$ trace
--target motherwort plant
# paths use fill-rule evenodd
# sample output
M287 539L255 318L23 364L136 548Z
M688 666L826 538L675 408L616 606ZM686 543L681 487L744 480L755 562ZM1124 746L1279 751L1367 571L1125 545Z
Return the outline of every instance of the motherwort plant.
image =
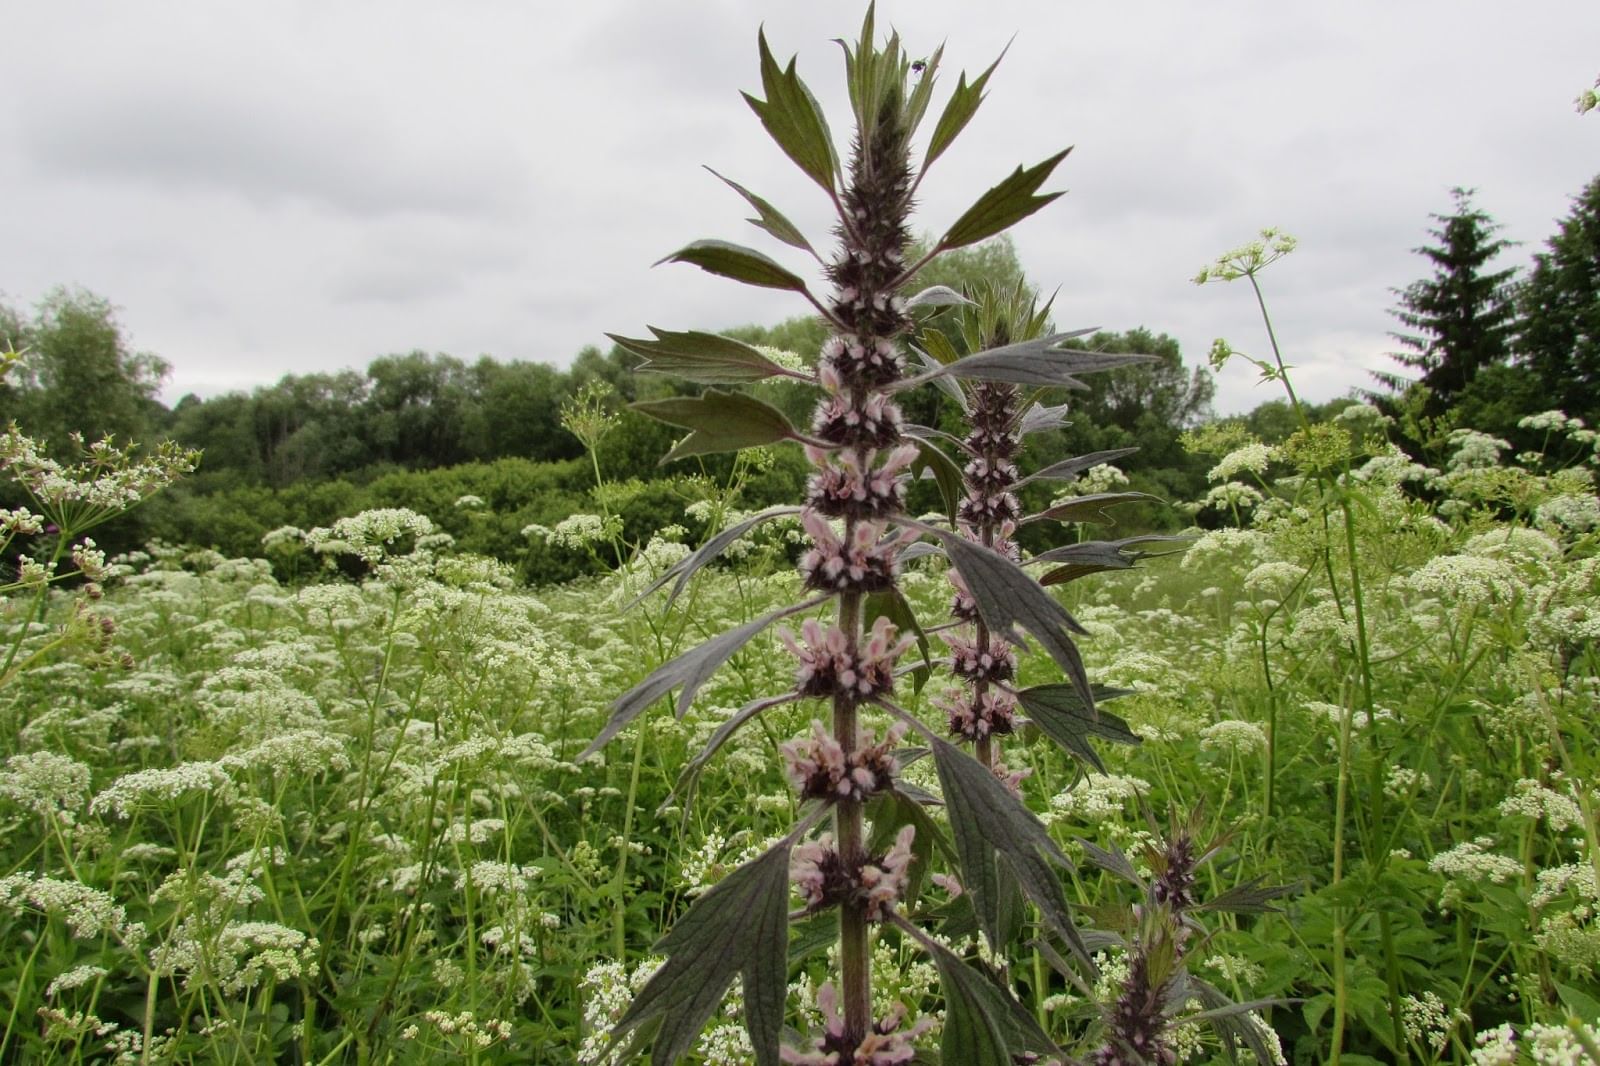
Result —
M790 778L806 806L791 832L701 896L657 946L667 960L637 995L612 1034L633 1046L651 1040L651 1062L663 1066L685 1054L737 975L743 984L744 1018L757 1062L880 1065L910 1062L926 1022L907 1024L903 1011L873 1017L869 931L873 922L927 950L938 970L946 1004L940 1046L948 1063L1040 1061L1060 1051L991 970L959 956L914 920L911 868L929 864L940 829L925 808L942 803L953 840L946 844L978 928L998 951L1022 894L1041 914L1040 936L1088 959L1059 882L1066 857L993 768L972 758L893 702L903 656L927 643L896 583L901 564L912 555L942 554L959 574L960 609L978 628L976 643L951 642L956 673L980 685L973 700L1009 704L1011 650L1027 632L1064 672L1069 699L1041 702L1043 731L1084 742L1096 699L1071 634L1082 631L1044 587L1017 564L1008 539L1017 515L1009 481L1019 419L1058 419L1059 413L1020 404L1019 388L1081 387L1075 376L1139 359L1063 349L1070 334L992 336L969 354L911 349L919 317L966 300L945 287L907 295L920 269L941 254L998 234L1059 196L1038 191L1067 152L1016 170L981 197L914 261L908 261L910 209L923 176L965 127L981 102L992 67L970 83L962 75L916 159L911 142L928 111L941 52L913 63L894 36L878 45L870 8L859 40L843 47L856 136L842 163L820 108L790 63L781 67L760 38L763 98L745 97L773 140L825 193L837 212L838 250L826 259L772 203L728 180L755 210L754 225L818 261L831 289L819 298L801 275L758 251L722 241L697 241L667 257L747 284L792 291L809 301L834 330L814 368L792 369L729 337L653 329L651 338L614 338L654 371L717 387L787 376L821 391L811 425L797 428L782 412L747 393L722 389L635 405L647 414L690 431L667 458L794 441L803 446L813 467L803 507L772 509L730 526L661 577L675 598L694 573L762 520L798 513L811 542L799 564L807 597L722 634L664 664L622 697L589 752L597 751L669 692L682 715L704 682L739 649L771 625L805 614L798 632L777 631L797 662L793 689L756 700L729 717L685 770L684 789L732 733L771 708L806 700L819 708L810 732L783 747ZM913 519L903 510L908 477L929 468L953 499L962 472L929 438L909 433L897 398L924 383L952 390L969 381L975 407L968 494L948 524ZM826 1019L822 1032L783 1041L791 921L837 912L838 974L817 995ZM941 797L900 781L903 762L931 752ZM898 747L913 729L924 738L924 752Z

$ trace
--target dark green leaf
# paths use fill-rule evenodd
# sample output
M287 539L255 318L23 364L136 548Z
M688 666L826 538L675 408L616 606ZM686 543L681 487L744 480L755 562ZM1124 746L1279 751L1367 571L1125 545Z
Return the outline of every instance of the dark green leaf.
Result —
M1109 355L1056 347L1061 341L1091 331L1075 331L1015 343L974 353L944 364L935 371L904 380L904 385L912 385L943 376L1034 386L1054 386L1082 390L1088 388L1075 376L1151 361L1147 356Z
M1117 493L1098 493L1074 498L1023 519L1023 523L1045 520L1068 522L1114 524L1108 509L1119 504L1143 500L1158 500L1154 495L1140 492L1121 492Z
M1096 709L1099 701L1127 694L1129 690L1092 686L1093 702L1086 701L1081 691L1074 685L1048 684L1020 690L1017 697L1034 723L1067 751L1102 773L1105 768L1089 739L1093 735L1109 742L1136 745L1142 741L1120 717Z
M654 702L676 688L681 688L676 710L680 717L687 711L697 690L731 656L758 633L777 620L816 606L819 601L810 600L803 603L780 609L721 634L660 666L641 682L614 702L610 718L600 733L578 758L583 759L599 750Z
M676 803L686 808L690 805L700 776L706 764L734 733L765 711L797 699L792 693L758 699L746 704L717 727L701 750L683 767L673 791L663 803L663 807Z
M1020 419L1017 431L1019 436L1025 436L1036 432L1053 430L1063 428L1070 424L1066 417L1068 405L1046 406L1036 402L1029 406Z
M953 379L941 374L923 374L923 380L931 380L936 387L954 401L964 414L970 416L971 412L968 399L960 384ZM912 350L921 364L929 371L937 371L942 367L943 354L931 354L913 346ZM923 338L925 342L929 342L931 351L938 353L949 347L949 343L938 331L929 331ZM949 349L954 359L954 349Z
M906 306L909 311L924 308L934 308L959 305L975 305L974 302L948 286L934 285L922 290L908 300Z
M964 1066L1012 1066L1016 1056L1028 1053L1057 1056L1061 1053L1022 1004L1001 984L932 940L921 943L930 952L938 969L946 1010L940 1053L942 1062Z
M912 438L919 452L910 465L911 476L919 478L926 476L925 471L931 471L939 489L941 500L952 523L956 523L960 502L965 489L961 468L938 446L926 439Z
M1264 885L1265 876L1257 876L1227 890L1199 905L1197 909L1238 913L1264 913L1277 912L1281 909L1270 905L1270 901L1294 894L1301 889L1296 884L1282 885Z
M1100 451L1064 460L1045 467L1019 480L1019 486L1035 480L1071 480L1080 473L1095 466L1106 464L1135 453L1139 449L1135 447Z
M709 239L696 241L658 261L658 265L665 262L683 262L698 266L710 273L736 280L754 286L794 291L803 293L807 291L804 279L759 251L729 242Z
M892 588L868 594L863 605L863 626L869 630L878 617L887 617L896 627L900 635L915 634L917 647L924 664L913 671L914 691L920 692L932 668L928 638L910 605L898 588Z
M742 976L745 1021L760 1066L776 1066L787 976L789 860L795 837L789 837L723 879L700 898L655 947L669 956L631 1003L612 1033L617 1040L638 1026L659 1019L651 1055L652 1066L671 1066L686 1053L719 1006L735 974Z
M816 254L811 245L795 225L791 222L768 201L736 182L707 167L710 172L738 192L758 213L758 217L746 220L788 245Z
M691 433L681 441L661 460L663 464L686 456L736 450L799 438L798 433L780 410L747 394L710 390L698 396L671 398L633 403L630 407L659 421L691 429Z
M1102 849L1088 840L1078 838L1077 842L1083 849L1086 857L1091 864L1143 889L1144 883L1125 854L1115 842L1111 843L1109 849Z
M983 546L948 531L927 527L943 544L948 556L965 581L989 630L1018 645L1023 641L1018 626L1028 631L1077 686L1085 701L1093 705L1092 693L1081 655L1069 634L1084 630L1050 594L1011 560Z
M920 896L936 848L951 861L955 861L954 850L937 824L919 802L898 790L891 790L880 794L868 802L867 814L872 828L867 847L869 854L885 854L894 843L899 830L906 825L914 826L915 834L912 844L912 862L908 871L906 888L902 898L903 909L910 910Z
M710 539L693 553L668 568L655 581L628 604L626 609L630 609L675 578L676 582L664 606L670 608L675 599L683 592L693 574L720 555L734 542L757 525L776 517L798 514L800 507L774 507L757 513L726 528Z
M742 384L789 373L751 346L731 338L697 331L677 332L648 327L655 335L655 339L629 338L614 334L606 334L616 344L646 360L636 370L672 375L703 384Z
M1100 569L1122 569L1129 568L1152 553L1129 550L1143 544L1187 543L1193 539L1186 536L1146 534L1109 541L1085 541L1048 550L1028 559L1028 564L1041 563L1066 563L1076 565L1093 565Z
M1007 864L1026 895L1039 909L1047 924L1082 957L1088 957L1069 911L1054 865L1071 866L1039 821L988 768L946 742L934 739L931 743L952 832L961 861L962 884L974 897L974 905L993 947L1001 949L999 878L991 872L996 858Z
M766 99L759 100L747 93L742 94L775 142L804 172L831 194L839 171L839 164L821 108L796 73L793 57L786 68L780 68L772 54L762 31L758 35L762 81Z
M969 85L964 71L959 77L957 85L939 118L929 142L922 167L925 171L950 145L973 117L984 99L984 90L989 78L1004 55L1003 50L1001 55Z
M1180 1019L1184 1023L1206 1020L1218 1035L1230 1060L1237 1061L1237 1046L1247 1047L1256 1058L1259 1066L1269 1066L1279 1060L1277 1049L1268 1042L1264 1033L1244 1015L1249 1012L1284 1004L1292 1001L1268 999L1236 1004L1219 990L1207 982L1191 975L1186 975L1180 989L1184 999L1197 998L1206 1011Z
M927 329L919 338L926 353L934 359L929 365L935 368L955 362L961 357L959 352L941 330Z
M951 226L937 246L942 250L959 248L998 234L1057 198L1061 193L1037 195L1037 190L1069 152L1070 148L1031 167L1020 167L1004 180L989 190Z

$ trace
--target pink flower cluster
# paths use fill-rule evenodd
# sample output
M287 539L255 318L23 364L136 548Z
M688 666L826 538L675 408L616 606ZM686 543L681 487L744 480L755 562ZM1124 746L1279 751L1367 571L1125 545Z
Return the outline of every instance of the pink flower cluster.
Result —
M905 529L885 538L886 522L859 522L852 527L848 544L835 533L827 519L813 510L807 509L801 513L801 523L815 545L800 558L799 568L807 588L826 591L875 592L892 586L898 569L896 559L901 546L916 537L915 530Z
M962 499L958 509L958 516L962 522L973 525L994 525L1004 522L1014 522L1021 514L1020 504L1015 494L1009 491L999 491L991 493L981 492L968 495Z
M814 1040L812 1049L800 1050L784 1047L780 1049L780 1059L792 1066L901 1066L912 1061L916 1052L914 1041L932 1029L935 1020L925 1016L903 1031L900 1027L905 1019L906 1009L899 1003L853 1048L845 1045L843 1017L838 1012L837 992L829 982L818 989L817 1002L824 1016L824 1032Z
M974 639L952 633L941 633L941 637L951 649L953 672L958 676L973 682L1007 681L1015 675L1016 657L1013 647L1001 637L990 635L986 648L980 648Z
M796 681L797 692L804 697L847 695L860 702L892 691L895 662L915 641L914 635L895 641L896 627L881 615L875 622L865 642L853 654L848 636L836 625L824 630L816 619L808 619L802 626L803 646L788 627L778 627L778 637L799 662Z
M878 387L900 379L904 369L904 359L893 342L886 336L866 338L836 334L823 344L820 354L820 367L824 370L832 370L839 379L860 387ZM848 289L840 294L854 300L855 296Z
M935 705L946 712L950 732L972 742L992 736L1008 735L1014 731L1016 700L1008 691L993 689L977 694L961 689L951 689L946 692L943 699L934 700Z
M817 436L831 443L856 447L881 448L898 441L901 436L902 415L899 407L885 393L872 393L862 401L843 389L836 371L824 365L819 372L820 383L830 396L818 406L813 418L813 429Z
M807 457L816 470L809 483L809 502L812 507L827 516L867 519L893 516L903 510L904 488L902 474L918 454L916 444L903 444L889 451L882 464L874 467L879 452L870 449L860 453L846 449L833 454L807 445Z
M815 913L848 900L857 899L865 903L865 915L870 920L880 920L903 897L915 830L909 825L901 828L894 844L886 854L865 860L853 873L847 869L830 834L795 847L791 860L791 877L809 913Z
M965 466L964 473L969 484L987 493L1002 492L1009 490L1019 477L1019 471L1015 463L1007 459L991 459L980 456L972 459Z
M870 734L864 734L860 746L847 757L842 747L818 720L813 720L811 735L782 745L780 749L785 759L787 775L803 799L862 800L891 787L896 768L892 751L906 731L903 723L896 723L887 730L881 742L874 742Z

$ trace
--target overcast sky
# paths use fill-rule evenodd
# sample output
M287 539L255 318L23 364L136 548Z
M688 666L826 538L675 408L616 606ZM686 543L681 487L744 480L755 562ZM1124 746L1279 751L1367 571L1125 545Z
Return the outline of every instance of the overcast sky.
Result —
M779 57L799 52L799 69L845 138L840 36L854 36L863 8L858 3L602 1L579 3L61 2L5 5L0 30L8 42L0 120L0 301L28 307L56 284L81 285L115 302L135 345L172 363L167 400L272 382L283 374L364 366L373 356L415 349L562 364L605 333L773 322L808 309L791 295L744 288L686 267L649 264L692 239L716 236L758 246L801 270L807 261L743 223L745 204L701 167L705 163L761 193L826 245L827 202L766 138L738 91L759 88L755 31L762 22ZM1069 193L1013 232L1029 276L1058 295L1057 325L1166 330L1199 362L1217 335L1258 353L1266 344L1247 288L1190 284L1199 266L1272 224L1299 237L1300 249L1265 275L1274 318L1303 393L1322 400L1368 382L1363 368L1385 365L1393 288L1422 277L1428 213L1449 210L1451 186L1476 186L1476 202L1522 243L1504 262L1525 264L1600 165L1600 115L1577 116L1571 100L1600 74L1600 5L1588 2L1105 3L883 0L878 11L920 55L945 42L945 90L960 69L981 70L1012 40L980 115L924 182L918 227L935 232L1011 169L1075 144L1051 186ZM1274 396L1242 365L1220 375L1218 409L1235 412Z

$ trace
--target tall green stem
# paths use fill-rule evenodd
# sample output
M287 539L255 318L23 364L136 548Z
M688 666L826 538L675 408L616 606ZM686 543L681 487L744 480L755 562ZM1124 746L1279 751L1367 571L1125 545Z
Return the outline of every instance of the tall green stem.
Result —
M841 995L847 1043L855 1046L872 1029L870 954L868 943L868 924L865 901L848 900L839 908ZM857 800L840 800L834 807L836 844L840 859L846 869L857 869L866 858L864 806ZM851 695L835 695L833 729L835 738L844 751L847 761L859 746L857 705ZM860 593L845 593L839 597L838 626L847 636L852 653L859 646L862 615L862 597Z

